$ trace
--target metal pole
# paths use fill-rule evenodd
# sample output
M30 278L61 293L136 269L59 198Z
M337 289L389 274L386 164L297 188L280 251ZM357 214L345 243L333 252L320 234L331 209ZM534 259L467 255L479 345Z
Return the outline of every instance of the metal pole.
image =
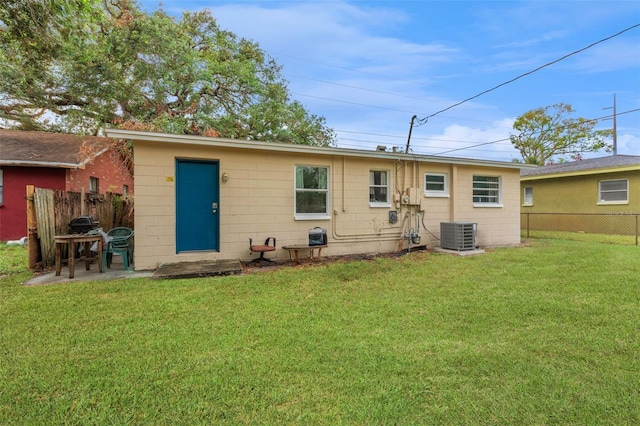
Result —
M614 92L613 99L613 107L609 107L603 108L603 110L612 109L613 109L613 142L612 151L613 155L617 155L617 121L616 100L616 95Z
M409 132L406 146L405 151L405 153L408 153L409 149L410 142L412 130L414 123L414 122L417 117L415 114L411 119Z
M616 95L614 92L613 111L613 155L617 155L617 128L616 119L617 115L616 110Z

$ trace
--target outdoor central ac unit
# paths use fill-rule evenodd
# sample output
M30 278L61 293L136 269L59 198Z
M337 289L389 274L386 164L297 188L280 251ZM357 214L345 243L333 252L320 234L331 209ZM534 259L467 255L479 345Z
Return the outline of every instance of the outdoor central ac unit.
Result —
M460 251L465 250L472 250L476 248L475 238L476 236L477 224L468 222L441 222L440 230L441 248Z

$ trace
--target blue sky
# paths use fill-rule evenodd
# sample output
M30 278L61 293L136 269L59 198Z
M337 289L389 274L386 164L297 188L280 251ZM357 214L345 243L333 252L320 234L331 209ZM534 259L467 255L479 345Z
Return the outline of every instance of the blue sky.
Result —
M282 67L293 99L300 101L310 113L323 116L338 135L338 147L374 150L377 145L406 147L412 115L417 115L410 142L410 151L421 154L455 156L509 161L520 156L508 140L515 118L528 110L561 102L574 106L576 117L595 118L610 116L616 95L618 154L640 155L640 27L636 27L563 60L443 112L438 112L640 23L640 1L630 1L268 1L162 0L162 9L177 16L186 10L192 11L209 8L222 28L255 42ZM159 9L158 0L143 0L138 3L147 11ZM598 128L613 127L613 119L599 123ZM421 120L433 114L425 124ZM608 155L603 152L589 157Z

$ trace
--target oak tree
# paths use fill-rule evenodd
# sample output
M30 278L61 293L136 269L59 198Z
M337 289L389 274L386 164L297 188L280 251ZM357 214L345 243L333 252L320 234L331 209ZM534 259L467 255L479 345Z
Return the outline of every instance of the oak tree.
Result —
M291 100L281 69L258 45L222 29L208 10L184 13L178 20L162 10L144 14L135 2L128 0L4 0L0 5L0 125L31 130L60 131L74 133L97 133L107 125L174 133L195 134L317 145L333 145L336 134L327 126L324 118L309 113L299 102Z
M584 153L602 150L611 152L611 146L607 141L613 134L612 129L594 130L598 120L569 117L574 111L570 104L559 103L550 106L537 108L529 111L518 117L513 124L513 129L520 133L510 135L511 142L520 153L524 163L543 165L556 161L563 161L567 159L576 160Z

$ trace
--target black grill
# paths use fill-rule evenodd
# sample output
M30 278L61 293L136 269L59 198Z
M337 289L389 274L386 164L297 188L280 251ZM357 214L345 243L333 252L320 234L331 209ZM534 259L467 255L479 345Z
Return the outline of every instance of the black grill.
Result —
M79 216L71 220L69 224L69 233L72 234L86 233L99 227L99 223L95 217L89 216Z

